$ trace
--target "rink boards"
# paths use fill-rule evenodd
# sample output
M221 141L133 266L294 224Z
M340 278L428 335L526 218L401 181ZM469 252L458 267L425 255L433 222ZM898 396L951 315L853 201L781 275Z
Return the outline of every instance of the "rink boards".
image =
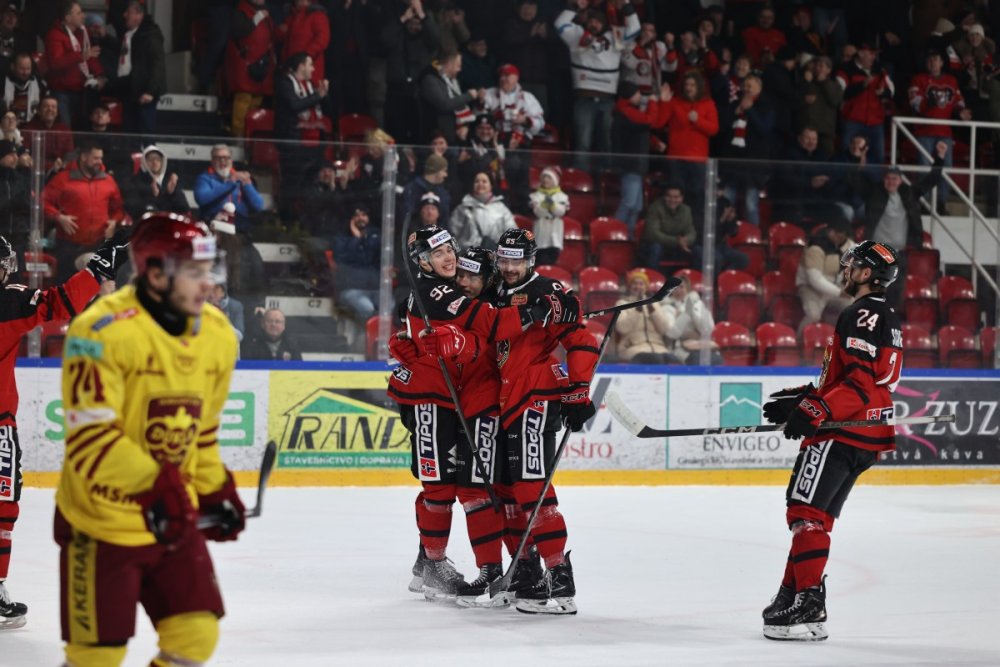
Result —
M653 428L689 428L760 424L762 404L772 391L814 380L813 369L725 368L605 366L592 384L592 398L601 408L585 430L570 437L557 478L559 484L685 485L690 484L785 484L799 445L772 433L639 440L628 433L603 407L604 397L613 390ZM379 363L299 363L278 365L244 361L235 373L225 410L220 440L225 461L245 484L252 481L264 444L272 438L279 446L278 466L272 484L307 486L325 485L370 486L410 484L408 435L385 391L390 369ZM1000 483L1000 374L993 371L926 371L905 375L894 396L896 417L955 413L955 423L899 428L896 449L865 477L868 483ZM21 399L17 422L28 485L53 486L61 465L64 433L58 367L44 361L16 368Z

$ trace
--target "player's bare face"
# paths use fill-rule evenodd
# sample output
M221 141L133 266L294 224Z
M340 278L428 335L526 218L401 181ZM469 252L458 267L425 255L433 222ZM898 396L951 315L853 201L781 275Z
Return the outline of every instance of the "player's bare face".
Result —
M862 286L870 278L871 272L869 268L859 269L849 265L844 268L844 278L845 285L844 289L845 293L852 297L856 297Z
M438 247L431 251L429 257L429 263L433 273L441 277L448 278L455 277L457 268L457 259L454 250L450 245L446 244Z
M528 260L522 259L501 258L497 260L497 267L506 285L515 285L524 281L528 274L529 268Z
M173 307L186 315L194 317L200 314L204 305L208 300L214 285L213 269L213 262L208 260L201 261L186 261L182 263L174 275L172 288L168 298Z
M459 269L456 276L456 284L465 296L469 298L477 298L481 293L484 287L484 282L482 276L471 272Z

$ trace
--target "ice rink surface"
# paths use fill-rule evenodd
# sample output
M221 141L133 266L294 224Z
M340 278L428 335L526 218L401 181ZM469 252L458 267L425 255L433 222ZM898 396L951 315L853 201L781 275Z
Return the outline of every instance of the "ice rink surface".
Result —
M796 667L888 665L1000 666L1000 486L909 487L857 487L834 531L828 583L829 641L813 644L777 643L762 638L760 611L777 589L790 539L784 524L783 489L776 487L563 488L558 493L568 522L580 613L574 617L535 617L508 610L466 609L427 601L406 591L417 543L413 519L414 488L270 489L263 517L253 521L238 543L213 545L212 551L228 610L213 665L280 667L351 665L575 665L763 665ZM4 667L55 667L62 659L57 617L57 551L51 539L52 489L27 489L17 527L9 591L30 606L27 626L0 634L0 664ZM146 666L155 651L155 634L142 614L125 665ZM469 579L476 573L460 511L454 517L450 555Z

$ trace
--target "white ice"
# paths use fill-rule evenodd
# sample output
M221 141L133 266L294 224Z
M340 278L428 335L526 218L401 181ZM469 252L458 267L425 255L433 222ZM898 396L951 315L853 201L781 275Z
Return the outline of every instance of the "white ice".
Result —
M828 583L829 641L813 644L776 643L762 638L760 611L777 589L788 548L781 487L561 488L558 493L569 527L580 613L574 617L535 617L508 610L467 609L426 601L406 591L417 543L413 520L414 488L270 489L263 517L253 521L239 542L211 547L228 610L212 665L284 667L344 665L711 665L838 666L847 665L1000 665L1000 486L910 487L859 487L854 491L834 532ZM0 633L0 666L57 666L62 660L57 617L57 551L51 540L52 490L27 489L17 527L9 590L31 607L25 628ZM155 652L155 635L142 613L125 665L145 666ZM460 510L454 517L450 554L467 577L475 570Z

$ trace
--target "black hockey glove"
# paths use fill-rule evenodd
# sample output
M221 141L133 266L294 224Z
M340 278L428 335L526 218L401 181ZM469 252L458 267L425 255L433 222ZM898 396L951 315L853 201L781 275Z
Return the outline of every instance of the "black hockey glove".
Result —
M585 383L578 383L570 386L568 392L561 397L561 405L562 415L569 429L573 432L580 432L586 423L596 414L596 409L589 397L589 385Z
M764 404L763 409L763 415L766 421L773 424L779 424L786 423L791 413L804 397L811 392L815 391L815 386L811 383L797 387L787 388L770 394L769 398L774 399Z
M101 283L107 280L115 280L117 272L128 259L128 243L116 244L112 238L98 248L89 260L87 267Z
M789 416L783 431L785 437L793 440L812 437L818 430L823 421L829 419L831 412L824 400L815 394L807 394L799 403Z
M580 317L580 300L574 295L563 292L555 292L551 294L540 296L529 309L530 318L532 322L539 322L544 326L552 324L576 323Z

